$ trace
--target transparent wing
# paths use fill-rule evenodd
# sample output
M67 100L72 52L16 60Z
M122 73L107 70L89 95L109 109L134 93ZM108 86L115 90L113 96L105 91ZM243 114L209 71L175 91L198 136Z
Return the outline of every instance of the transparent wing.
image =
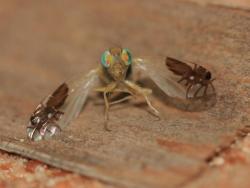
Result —
M77 76L70 80L62 84L50 95L43 100L38 106L31 116L29 124L27 128L27 133L29 138L36 141L49 138L70 124L71 121L78 116L82 108L85 103L89 93L93 87L97 85L99 81L98 73L98 69L90 71L86 76L83 75Z
M136 69L143 71L146 75L150 77L161 90L166 94L171 97L176 97L180 98L185 99L185 89L179 84L176 81L173 77L173 75L170 71L166 71L166 69L164 69L157 64L154 64L148 60L137 58L133 60L133 68Z
M59 126L62 128L66 127L72 120L78 116L81 111L82 108L85 103L89 93L93 88L93 87L97 85L99 81L98 72L95 68L95 70L91 70L86 76L83 76L77 77L65 83L70 87L68 99L66 99L65 104L59 110L64 112L64 115L60 119L58 122Z

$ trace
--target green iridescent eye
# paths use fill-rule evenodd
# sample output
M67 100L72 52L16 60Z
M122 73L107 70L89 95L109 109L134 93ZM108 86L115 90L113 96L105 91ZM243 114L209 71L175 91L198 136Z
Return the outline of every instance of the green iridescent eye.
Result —
M132 56L129 50L127 49L123 49L121 54L121 58L125 63L128 67L132 62Z
M108 68L112 62L113 61L113 57L108 50L104 52L101 57L101 64L106 68Z

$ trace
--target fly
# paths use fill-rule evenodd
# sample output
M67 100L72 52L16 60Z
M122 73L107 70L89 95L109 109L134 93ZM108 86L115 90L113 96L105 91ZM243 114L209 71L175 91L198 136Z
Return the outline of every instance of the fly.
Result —
M142 97L145 101L153 113L155 115L159 117L159 112L152 104L149 98L152 92L151 89L142 87L137 84L130 78L131 70L136 71L136 70L141 71L152 79L156 84L161 89L168 95L174 97L181 97L185 96L185 92L181 86L170 79L166 78L159 74L152 63L146 60L138 58L133 58L131 53L128 49L116 47L107 50L102 54L99 67L90 71L87 75L81 75L69 81L64 83L54 92L39 104L37 108L31 116L27 130L28 137L32 140L40 140L48 138L59 132L63 128L69 125L72 120L78 116L85 102L90 91L96 91L102 93L105 104L105 120L104 124L106 130L111 130L108 128L109 112L110 106L133 98ZM113 101L109 101L109 95L114 93L126 93L129 95L119 100ZM102 87L97 87L99 83Z

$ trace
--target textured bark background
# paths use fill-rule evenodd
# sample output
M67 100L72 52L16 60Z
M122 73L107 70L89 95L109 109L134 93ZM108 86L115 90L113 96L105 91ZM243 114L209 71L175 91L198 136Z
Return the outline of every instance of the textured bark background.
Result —
M130 0L118 3L114 0L104 1L61 1L0 1L0 125L0 148L30 158L39 160L50 165L94 178L90 179L49 167L41 164L4 153L0 154L0 187L36 187L40 185L46 187L74 186L101 187L119 186L134 187L249 187L250 159L249 119L250 105L250 48L249 44L250 34L250 16L247 2L241 1L233 4L218 1L219 6L203 1L194 0L190 1L136 1ZM110 113L110 122L111 132L104 132L103 127L103 107L102 100L93 94L80 116L55 139L34 143L26 139L25 128L30 114L38 103L64 80L79 72L87 73L99 63L100 55L106 48L118 44L130 48L134 56L143 57L151 56L158 60L155 64L164 70L164 59L166 55L182 59L200 63L212 70L216 80L214 84L217 90L216 100L205 102L201 108L191 104L174 104L150 83L146 86L154 88L153 104L161 111L162 119L158 121L148 113L146 106L131 101L113 107Z

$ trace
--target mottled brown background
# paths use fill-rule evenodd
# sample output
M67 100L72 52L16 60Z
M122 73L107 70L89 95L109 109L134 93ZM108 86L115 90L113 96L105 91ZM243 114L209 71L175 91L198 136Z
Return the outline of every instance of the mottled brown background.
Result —
M160 0L156 1L143 0L118 2L114 0L102 1L75 0L35 1L28 0L24 1L0 1L0 144L1 148L12 153L17 153L29 158L40 160L60 169L54 168L45 164L1 151L0 156L0 187L112 187L233 187L250 187L249 175L250 171L250 138L246 135L249 131L250 95L250 48L249 44L250 34L250 4L246 0L230 1L185 0L169 1ZM154 97L154 104L162 113L162 119L158 121L148 113L145 107L131 102L116 106L111 112L111 134L103 131L103 106L94 103L102 101L93 96L78 119L57 138L46 142L32 143L27 140L24 130L29 116L40 100L66 79L79 72L86 73L97 65L101 54L104 49L117 44L130 48L135 56L143 57L150 56L163 61L166 55L201 63L213 71L216 78L217 100L214 106L205 110L192 112L177 108L164 101L164 97ZM208 162L207 159L217 153L218 156ZM165 69L159 60L157 65ZM243 129L244 134L236 134ZM73 172L64 171L59 168L66 169Z

